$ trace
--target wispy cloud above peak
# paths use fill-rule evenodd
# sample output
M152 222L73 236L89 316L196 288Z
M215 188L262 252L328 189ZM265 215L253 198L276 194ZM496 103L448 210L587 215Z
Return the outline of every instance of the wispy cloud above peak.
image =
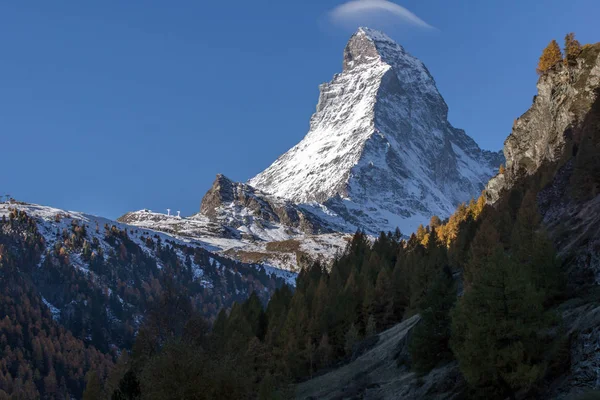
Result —
M435 29L435 28L404 7L387 0L352 0L337 7L330 12L330 16L334 22L340 22L344 23L348 22L359 21L366 14L373 14L375 13L387 16L392 16L401 21L414 26L427 29Z

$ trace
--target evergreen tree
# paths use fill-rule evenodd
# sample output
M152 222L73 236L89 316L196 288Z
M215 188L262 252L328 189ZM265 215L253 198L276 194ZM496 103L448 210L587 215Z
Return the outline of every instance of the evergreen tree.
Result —
M558 259L553 245L546 232L541 226L541 217L538 211L536 193L531 189L524 197L518 212L511 236L511 253L515 261L521 263L530 274L528 278L533 285L544 294L544 301L547 302L560 296L564 289L564 283L560 261Z
M228 318L227 313L225 309L221 309L217 316L217 317L213 325L213 332L216 337L220 338L224 338L227 330L227 320Z
M426 229L425 228L421 223L417 228L416 237L421 243L424 240L427 233Z
M517 390L529 388L544 375L546 365L544 357L545 345L543 333L550 325L549 315L544 311L543 302L544 296L529 280L530 274L526 267L515 262L500 248L496 246L494 253L482 266L482 271L477 275L471 286L460 300L452 314L452 331L451 346L464 376L471 386L484 390L488 393L514 398Z
M281 289L276 290L268 304L266 313L267 325L267 331L266 342L273 346L280 346L283 340L282 334L292 297L292 293L290 289L286 284Z
M370 337L374 336L377 332L375 319L373 315L369 315L367 322L367 324L365 330L365 337Z
M500 237L493 223L488 218L482 222L470 246L468 261L464 264L464 275L463 277L465 285L468 288L481 272L483 268L498 251L502 251L503 247L500 241Z
M345 344L344 348L347 356L351 356L354 350L354 346L359 342L360 338L358 330L354 324L351 324L351 325L348 331L345 336Z
M392 276L392 292L394 308L394 316L396 320L401 320L404 314L405 310L409 304L410 296L410 285L409 266L407 265L406 254L403 250L396 263Z
M372 314L375 319L380 325L381 329L386 329L393 320L393 298L392 285L390 273L387 268L382 268L378 275L374 293L375 294L374 298ZM365 327L367 323L365 319Z
M280 394L278 393L277 388L277 383L274 376L269 373L267 373L264 378L261 382L258 395L258 400L278 400L282 398Z
M333 350L329 342L328 334L324 334L321 338L317 350L317 357L320 368L324 368L329 367L332 361Z
M262 340L264 337L267 323L266 318L262 304L255 291L250 296L248 300L242 305L242 311L246 320L250 326L253 336L254 336Z
M429 234L426 249L419 245L409 256L407 262L412 265L413 270L409 274L411 275L410 298L410 306L411 310L416 312L423 308L423 302L429 289L443 267L447 265L447 253L444 245L440 244L437 235L437 231L434 227Z
M86 386L85 390L83 394L83 400L100 400L105 398L103 391L103 387L97 372L92 370L90 370L86 375Z
M139 381L135 373L130 369L123 377L119 383L118 389L112 394L111 399L114 400L137 400L141 398L141 390Z
M456 300L456 289L450 268L445 268L427 293L424 308L421 314L421 320L414 330L410 345L410 351L413 369L422 373L428 372L441 362L451 360L453 356L449 346L451 321L450 312Z

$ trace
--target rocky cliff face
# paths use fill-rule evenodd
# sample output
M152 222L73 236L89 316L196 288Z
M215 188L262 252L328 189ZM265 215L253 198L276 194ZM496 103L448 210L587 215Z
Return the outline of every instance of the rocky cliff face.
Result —
M582 140L582 131L586 129L584 124L589 123L586 119L598 97L598 89L600 85L600 63L598 59L598 45L588 46L574 64L567 68L561 63L548 73L540 77L537 87L538 93L531 108L515 121L512 132L505 141L504 154L506 158L506 173L491 180L486 189L489 202L493 203L497 200L502 190L512 187L518 179L536 172L546 163L563 163L573 156Z
M576 61L567 67L562 64L557 65L548 73L540 77L538 84L538 93L531 108L516 121L512 132L505 142L506 172L495 177L487 184L486 193L488 202L493 204L499 200L503 193L529 179L537 178L542 189L538 201L546 225L564 257L574 257L581 261L569 264L573 269L569 275L575 285L587 282L600 282L600 265L597 254L600 249L598 222L600 218L600 201L597 196L600 190L600 43L585 48Z
M201 203L200 214L206 216L211 220L237 229L244 226L249 227L255 224L262 228L275 224L280 224L286 227L298 229L302 232L310 234L331 233L331 229L325 221L321 221L317 216L287 200L268 195L246 184L234 182L222 175L218 175L210 190L205 195Z
M564 264L570 294L573 298L559 308L564 320L570 352L569 369L548 387L548 398L567 399L587 388L600 389L600 340L598 335L600 300L598 289L600 282L600 43L586 46L576 60L568 66L560 64L539 78L538 93L531 108L516 121L512 132L505 142L506 172L495 177L487 184L486 197L490 204L506 201L515 191L538 190L538 206L543 218L544 226L554 241Z
M362 227L368 231L392 230L399 226L404 233L412 233L420 223L426 223L432 215L448 217L459 203L478 196L489 179L503 161L502 154L483 151L461 130L453 128L447 120L448 108L438 91L431 75L423 63L406 52L402 47L380 32L362 28L350 39L344 53L343 72L335 76L332 82L322 85L317 111L312 117L309 132L301 142L282 156L267 169L249 181L250 185L268 193L300 203L320 202L354 226Z
M189 217L179 217L143 210L128 213L121 217L118 221L147 229L152 229L175 235L183 239L202 243L205 248L248 263L256 263L295 271L312 260L329 261L346 246L348 236L346 224L342 219L327 215L321 208L298 205L288 200L264 193L246 184L234 182L219 174L201 202L200 213Z

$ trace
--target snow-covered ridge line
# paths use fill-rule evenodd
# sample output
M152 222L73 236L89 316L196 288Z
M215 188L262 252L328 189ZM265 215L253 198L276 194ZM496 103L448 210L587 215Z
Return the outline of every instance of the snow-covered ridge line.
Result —
M219 253L222 249L219 245L225 244L226 249L229 243L218 240L211 243L192 236L178 234L176 229L171 232L167 229L155 229L152 224L135 224L125 223L81 212L64 210L46 206L22 203L0 203L0 218L9 216L11 209L16 209L25 213L38 221L38 229L44 238L47 248L52 248L57 240L57 232L61 232L65 229L69 230L73 221L86 226L90 242L96 237L104 251L108 251L110 247L104 242L105 225L114 226L120 230L126 230L130 239L136 243L142 250L151 255L145 239L149 237L154 238L160 238L163 243L172 243L183 246L198 247L211 252ZM258 268L264 268L267 273L285 279L288 284L295 285L296 274L294 272L282 270L271 265L262 265L258 263L248 263ZM134 214L142 214L162 221L167 224L176 225L184 219L159 213L153 213L147 210L142 210ZM78 261L77 254L71 257L72 265L86 273L91 273ZM200 278L203 274L201 266L194 265L194 274ZM186 219L193 224L197 222L202 228L204 220ZM181 254L182 263L186 257Z

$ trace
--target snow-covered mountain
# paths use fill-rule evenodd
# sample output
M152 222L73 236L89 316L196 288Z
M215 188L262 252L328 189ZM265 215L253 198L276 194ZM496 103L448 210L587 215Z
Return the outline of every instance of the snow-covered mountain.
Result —
M484 151L463 131L452 127L448 120L448 107L436 87L434 80L422 62L408 53L385 34L362 27L350 40L344 52L343 72L335 76L332 82L323 84L317 110L311 119L310 130L304 139L248 183L264 192L299 203L321 203L353 225L370 231L391 230L399 226L404 233L412 233L420 223L426 223L432 215L448 217L459 203L477 197L503 161L502 154Z
M304 207L287 200L264 193L246 184L234 182L222 175L218 175L211 188L203 198L200 212L189 217L179 217L143 210L127 213L118 221L140 227L169 233L185 240L197 241L210 250L249 263L258 263L265 266L274 266L288 270L296 270L307 262L317 260L328 262L346 246L349 235L345 221L339 217L327 215L323 210L316 207Z
M136 333L146 314L168 289L188 296L192 305L208 320L213 320L221 309L231 307L234 302L244 302L253 292L266 302L276 289L286 283L294 286L297 274L256 263L243 263L209 250L211 245L194 238L142 228L79 212L69 211L11 200L10 202L0 202L0 259L11 261L11 270L1 261L3 278L10 271L21 277L29 289L28 295L38 299L48 307L52 317L86 344L106 352L113 348L130 348ZM157 221L166 220L159 215L146 212L150 218L156 217Z
M247 183L236 183L219 174L202 201L200 213L188 218L176 218L142 211L126 214L120 221L146 228L164 231L206 242L215 250L246 262L260 262L296 271L303 258L329 260L346 246L348 236L360 228L373 235L398 228L408 236L435 215L445 219L461 203L479 195L505 158L501 154L482 150L464 131L452 127L447 118L448 109L425 65L384 34L362 27L350 40L344 52L343 72L335 76L332 82L323 84L316 112L311 119L310 131L302 141Z
M222 248L208 241L198 239L202 237L208 237L215 225L204 219L198 220L191 219L191 224L181 224L185 219L144 210L126 214L129 218L122 217L118 221L80 212L63 210L47 206L17 202L0 203L0 219L8 217L13 209L22 212L35 220L37 224L37 229L44 239L45 246L50 249L63 240L65 230L70 234L74 226L86 227L84 240L90 243L98 243L98 248L102 247L103 253L108 254L112 246L106 243L107 229L114 227L118 230L126 233L132 244L140 247L147 256L158 259L157 248L148 245L148 239L158 240L177 249L176 254L182 264L186 263L187 253L180 249L194 249L203 253L210 262L222 269L223 257L218 253ZM249 269L264 270L266 274L283 280L294 286L296 274L263 264L251 263L240 268ZM86 274L90 273L90 269L82 258L81 249L72 248L69 254L69 258L74 268ZM206 265L194 262L190 263L193 277L209 288L213 283L206 279L205 272ZM212 231L214 236L222 238L224 233ZM182 225L191 231L181 232ZM235 264L235 268L240 269L239 264ZM160 269L161 260L157 260ZM154 221L153 225L147 221Z

